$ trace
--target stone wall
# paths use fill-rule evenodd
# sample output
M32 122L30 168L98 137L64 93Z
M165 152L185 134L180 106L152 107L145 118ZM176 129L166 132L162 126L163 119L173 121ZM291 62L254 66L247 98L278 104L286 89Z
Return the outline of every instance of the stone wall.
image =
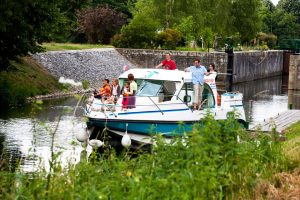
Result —
M233 83L243 82L266 78L274 76L281 75L283 70L283 51L257 51L253 52L234 52L233 69Z
M164 53L170 53L177 64L177 68L181 70L193 64L193 60L196 58L199 58L204 66L208 67L210 63L215 63L218 73L227 73L227 53L223 52L209 52L211 53L204 52L182 51L169 51L155 50L133 49L116 49L120 54L133 63L138 67L142 67L151 68L155 66L161 62L164 58ZM233 83L236 83L249 81L266 78L282 74L283 66L283 51L255 51L251 52L234 52L233 67ZM225 80L225 76L220 76L221 80Z
M219 72L226 72L227 66L227 54L223 52L217 52L209 53L205 52L187 51L166 51L160 50L138 49L124 49L118 48L117 51L127 59L138 67L143 68L152 68L160 63L165 59L164 53L170 53L172 58L177 64L177 68L181 70L192 65L195 58L201 59L201 64L207 67L209 66L209 63L215 63L216 67Z
M289 90L300 90L300 55L291 55L290 58L289 75L289 87L288 85Z
M296 109L300 109L300 102L299 98L300 94L300 56L299 54L297 55L291 55L290 57L289 76L289 84L288 89L289 87L288 94L288 101L290 108Z
M226 52L211 52L179 51L170 51L139 49L123 49L105 48L103 49L82 50L64 51L56 51L36 54L32 56L47 69L57 78L63 77L79 81L88 80L92 86L97 87L101 84L104 78L112 79L118 77L123 71L123 66L127 65L131 68L152 68L160 63L164 58L164 53L170 53L177 64L177 68L181 70L193 64L194 59L198 58L204 66L208 67L210 63L215 63L218 73L227 73L228 58ZM282 74L283 64L283 51L268 51L264 52L234 52L233 67L233 83L245 82L269 77ZM228 84L225 75L218 75L218 84L223 86Z
M60 51L52 51L44 53L39 53L31 56L40 63L52 74L57 78L62 77L75 80L76 82L85 80L89 81L92 87L98 87L102 84L102 80L105 78L111 79L116 78L123 72L123 66L126 65L133 67L137 67L131 63L117 52L114 48L100 48L102 49L82 50Z

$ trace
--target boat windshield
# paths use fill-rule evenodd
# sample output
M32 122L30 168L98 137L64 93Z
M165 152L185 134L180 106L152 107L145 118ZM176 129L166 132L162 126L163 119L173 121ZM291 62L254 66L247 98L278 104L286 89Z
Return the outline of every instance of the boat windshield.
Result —
M162 87L163 83L163 81L157 80L143 80L143 81L138 89L137 93L135 94L138 96L158 96L159 93Z

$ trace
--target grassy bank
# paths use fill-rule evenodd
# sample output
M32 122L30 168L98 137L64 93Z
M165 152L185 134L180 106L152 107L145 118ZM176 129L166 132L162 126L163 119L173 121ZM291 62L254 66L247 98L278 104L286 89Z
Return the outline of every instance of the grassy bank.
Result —
M55 51L72 50L81 50L85 49L102 48L112 48L114 47L110 45L92 44L84 44L66 43L43 43L42 46L43 47L47 50L45 51Z
M8 71L0 72L0 106L15 105L21 105L25 103L26 97L31 97L36 95L47 94L57 90L61 87L57 80L53 78L50 74L30 57L26 57L17 62L13 61L11 66Z
M100 156L94 152L87 162L86 152L82 152L81 162L75 165L71 164L66 168L62 168L56 160L58 155L54 155L51 161L51 174L42 170L33 174L25 174L20 172L10 173L3 169L0 173L0 199L7 199L128 199L260 199L268 199L270 191L261 189L263 185L273 185L274 175L285 171L289 173L296 169L295 163L300 161L290 159L285 154L286 142L276 142L276 134L267 135L263 134L259 135L255 139L243 130L235 120L231 119L225 122L217 122L208 116L204 122L205 126L198 124L184 141L175 138L170 145L163 144L159 138L151 153L142 153L137 156L132 157L130 152L125 151L120 155L116 155L113 150L107 147L105 153ZM299 133L295 138L299 138ZM295 143L295 147L300 145ZM280 187L276 185L272 188Z

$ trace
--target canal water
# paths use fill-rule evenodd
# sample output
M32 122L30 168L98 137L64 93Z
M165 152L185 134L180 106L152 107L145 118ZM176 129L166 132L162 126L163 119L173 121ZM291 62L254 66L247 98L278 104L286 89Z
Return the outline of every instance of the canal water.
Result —
M78 101L76 98L65 98L45 101L40 105L42 109L37 109L32 106L28 106L23 108L13 108L6 110L2 109L0 116L0 156L13 168L17 166L24 171L31 172L39 169L42 167L50 167L48 161L51 157L51 146L53 140L54 142L54 153L61 153L60 158L62 165L79 161L80 153L84 148L76 140L75 133L79 131L84 131L85 123L82 117L83 112L83 108L79 106L74 116L74 109ZM238 91L244 94L244 103L247 119L252 127L259 122L274 116L288 109L287 78L279 76L267 79L239 84L233 86L233 91ZM54 134L56 127L57 131Z

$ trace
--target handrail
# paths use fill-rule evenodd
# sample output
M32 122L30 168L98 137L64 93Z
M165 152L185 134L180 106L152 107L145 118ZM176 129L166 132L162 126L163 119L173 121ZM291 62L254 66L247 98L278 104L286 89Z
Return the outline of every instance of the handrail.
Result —
M116 117L118 116L106 105L108 104L102 104L110 111L111 111L112 114ZM105 111L107 111L106 108Z
M158 109L162 114L163 116L164 114L160 108L158 106L151 98L149 95L149 98L152 102Z
M177 94L176 97L178 99L182 102L182 104L186 105L186 107L190 109L190 108Z
M110 106L114 106L114 108L118 108L123 106L119 104L108 103L104 103L106 102L101 101L101 103L95 103L100 106L104 106L105 107L105 111L109 111L108 110L116 117L117 117L117 115L110 107ZM164 114L163 110L158 106L158 104L151 98L154 97L159 97L157 96L136 96L134 97L141 98L149 98L152 103L153 104L141 105L135 105L136 107L149 106L153 105L154 104L159 111L160 111L163 116ZM190 109L188 105L186 105L181 98L177 95L163 95L166 97L176 97L176 100L180 100L180 102L170 102L170 104L165 104L168 105L184 105L188 108ZM93 98L91 102L89 103L91 108L87 109L87 113L90 113L92 109L92 104L94 103L94 99L96 98ZM124 98L122 97L121 97L119 98Z
M89 103L90 107L91 108L87 109L87 113L89 114L90 113L92 109L92 105L94 101L95 98L93 97L92 101Z
M104 99L105 98L101 98L101 102L103 103L102 105L107 108L103 111L108 111L107 110L111 111L112 114L116 117L118 116L113 112L111 108L109 108L107 104L104 103ZM102 112L104 113L106 112ZM115 105L114 104L114 106L115 106ZM106 117L107 119L107 116Z

